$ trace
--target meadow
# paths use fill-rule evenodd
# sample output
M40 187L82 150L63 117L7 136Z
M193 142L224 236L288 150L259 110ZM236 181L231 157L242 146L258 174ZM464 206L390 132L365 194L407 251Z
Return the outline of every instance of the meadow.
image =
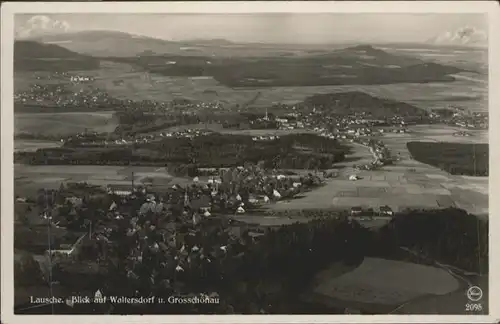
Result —
M65 136L87 131L106 132L113 132L118 124L113 115L113 111L105 112L75 112L53 113L16 113L14 116L14 134L30 133L31 134L39 134L47 136Z
M330 276L331 268L318 275L321 279L313 289L313 293L322 297L324 302L332 302L331 299L354 308L364 304L364 308L371 308L376 313L385 308L389 311L402 304L418 297L441 295L455 291L460 287L458 281L445 270L424 265L405 262L368 257L354 270L338 276ZM333 265L334 270L337 265Z

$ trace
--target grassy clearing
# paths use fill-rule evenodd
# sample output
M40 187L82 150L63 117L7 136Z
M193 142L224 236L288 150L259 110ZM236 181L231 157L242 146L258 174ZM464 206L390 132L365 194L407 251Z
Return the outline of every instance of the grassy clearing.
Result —
M398 261L387 260L375 258L366 258L359 267L352 271L340 276L325 278L314 288L314 292L325 296L347 301L366 302L387 305L398 305L414 298L427 295L441 295L449 293L459 288L459 282L445 270L428 266Z

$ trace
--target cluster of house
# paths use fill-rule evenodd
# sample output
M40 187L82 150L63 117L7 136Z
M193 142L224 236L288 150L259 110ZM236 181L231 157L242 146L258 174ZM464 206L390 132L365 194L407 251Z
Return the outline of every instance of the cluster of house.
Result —
M219 111L224 109L224 104L219 101L212 101L208 102L204 102L196 103L192 105L192 108L199 110L200 109L207 109L213 112L214 111Z
M457 131L459 132L455 132L453 135L453 136L468 137L472 136L472 134L468 132L464 131Z
M218 206L223 213L234 212L238 214L245 213L247 208L253 208L263 204L289 197L299 193L302 188L307 186L315 181L319 185L320 179L290 177L282 174L264 174L255 166L248 168L242 166L222 171L223 175L204 177L193 177L192 184L183 188L177 184L161 188L157 186L150 189L142 188L144 194L148 194L147 190L154 190L155 194L150 195L151 204L161 201L168 201L174 199L179 199L179 192L183 192L185 202L206 216L210 216L213 206ZM133 196L140 189L134 188L130 185L110 185L107 189L109 194L125 197Z
M70 76L70 81L76 83L81 83L94 81L94 78L90 76L83 76L77 75L75 76Z
M461 118L456 118L453 120L453 124L460 127L464 128L473 129L487 129L488 127L488 118L479 118L469 117L465 118L463 117L459 117Z
M435 112L430 112L430 118L437 121L442 122L449 123L456 126L464 128L473 129L488 129L489 117L487 112L476 111L474 112L467 110L463 108L456 107L454 108L446 109L451 116L443 117L439 113Z
M276 135L269 135L267 136L256 136L252 137L252 140L255 141L271 141L279 139L280 137Z
M159 133L159 136L162 137L184 138L191 138L208 135L212 133L213 132L209 130L199 129L187 129L182 131L168 132L163 132Z
M19 102L25 104L42 104L50 106L56 106L59 108L79 106L77 107L105 106L103 105L110 106L117 103L117 99L112 99L107 92L97 88L91 89L80 89L80 91L75 91L68 89L64 84L47 84L43 85L37 84L32 84L28 90L16 92L14 95L15 102Z
M390 206L384 205L385 206L380 206L378 211L376 211L372 208L365 209L359 206L352 207L350 211L349 219L361 221L378 220L390 220L396 215Z
M158 134L151 134L134 136L130 135L123 138L110 139L110 136L103 134L99 134L95 132L82 134L61 139L62 142L80 146L101 146L126 145L142 143L148 143L163 138L191 138L208 135L211 131L200 129L189 129L184 131L168 132L162 132Z
M279 129L288 130L298 129L302 129L306 128L306 124L302 121L295 119L289 120L289 119L285 117L280 117L282 118L276 118L275 120L278 124Z
M44 73L40 73L38 72L34 74L36 80L45 80L62 79L66 79L69 75L69 73L65 72L59 72L55 71L55 72Z

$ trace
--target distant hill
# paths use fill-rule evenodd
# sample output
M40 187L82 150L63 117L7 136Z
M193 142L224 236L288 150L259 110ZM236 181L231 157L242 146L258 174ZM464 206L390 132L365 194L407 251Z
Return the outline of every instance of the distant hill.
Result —
M318 94L308 97L302 102L296 105L300 107L314 107L319 110L328 111L335 114L344 115L355 113L368 113L374 118L381 118L390 117L395 115L404 116L427 116L428 112L423 109L417 107L403 102L393 100L374 97L366 93L358 91L326 94Z
M284 44L235 43L224 39L197 39L177 41L172 41L144 36L139 36L117 31L99 30L90 31L70 32L32 37L29 40L45 43L50 43L59 45L72 51L93 56L104 57L133 57L145 51L151 51L159 55L187 55L209 56L213 54L220 56L231 57L236 56L240 57L274 55L285 52L289 52L297 49L307 51L308 46Z
M51 44L43 44L38 42L26 40L19 40L14 42L14 71L61 71L82 70L95 69L99 68L99 60L95 58L77 53L71 51L57 45Z
M260 88L282 86L358 85L406 83L420 83L454 81L454 77L449 75L466 71L459 68L425 61L405 55L392 54L369 45L361 45L319 54L296 56L268 56L256 58L252 57L222 57L212 58L200 56L184 56L176 55L120 60L125 62L139 66L147 71L167 76L211 76L224 85L235 88L240 87ZM166 64L167 61L176 61L173 65Z
M296 56L263 56L258 58L254 57L214 57L195 55L160 55L136 57L109 57L105 59L123 63L127 63L149 72L166 76L186 76L190 77L205 76L210 76L222 84L234 88L258 88L288 86L362 85L377 84L414 83L443 82L456 80L450 75L466 71L459 68L421 60L410 56L389 53L369 45L361 45L320 54Z
M35 58L39 59L48 58L75 58L85 56L78 53L73 52L57 45L49 44L45 44L34 41L24 40L19 40L14 43L14 48L15 56L21 58Z
M178 53L182 51L182 46L189 46L182 43L172 42L165 40L125 33L116 31L98 30L94 31L85 31L42 36L31 39L39 42L56 44L72 51L98 57L104 57L111 56L124 57L135 56L145 51L151 51L158 54Z
M344 61L344 63L365 64L365 66L377 65L382 66L397 66L402 67L424 63L423 61L414 57L406 55L397 55L389 53L377 47L370 45L358 45L350 47L340 49L318 56L324 59L331 59L337 61Z
M191 40L183 41L183 43L190 43L200 45L219 46L235 45L236 43L230 41L225 39L195 39Z
M17 68L31 70L39 68L39 63L61 55L74 56L74 59L49 63L44 69L86 69L97 66L99 58L132 65L138 69L166 76L211 76L220 83L233 88L251 87L256 88L283 86L367 85L374 84L420 83L455 81L451 75L466 71L452 66L424 61L410 56L390 53L370 45L361 45L321 52L315 51L311 53L304 51L296 55L288 49L289 55L283 55L284 49L280 52L273 52L257 44L235 44L235 46L225 46L220 44L229 44L226 40L208 40L203 44L195 44L196 41L184 42L174 42L115 31L86 31L82 32L42 36L36 38L37 43L31 42L31 46L42 46L39 42L45 43L43 51L56 52L43 59L35 50L29 50L30 62L18 59Z

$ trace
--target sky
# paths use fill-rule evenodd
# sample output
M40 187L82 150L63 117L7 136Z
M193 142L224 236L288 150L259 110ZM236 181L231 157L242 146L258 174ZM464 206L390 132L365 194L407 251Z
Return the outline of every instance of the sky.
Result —
M215 39L225 39L238 42L289 43L319 44L327 43L364 42L395 43L404 42L419 43L431 40L435 42L471 44L486 42L487 30L487 22L485 16L478 14L373 14L352 13L300 14L294 13L272 14L257 14L97 14L15 15L15 28L17 37L36 36L40 34L71 32L87 30L112 30L170 40Z

